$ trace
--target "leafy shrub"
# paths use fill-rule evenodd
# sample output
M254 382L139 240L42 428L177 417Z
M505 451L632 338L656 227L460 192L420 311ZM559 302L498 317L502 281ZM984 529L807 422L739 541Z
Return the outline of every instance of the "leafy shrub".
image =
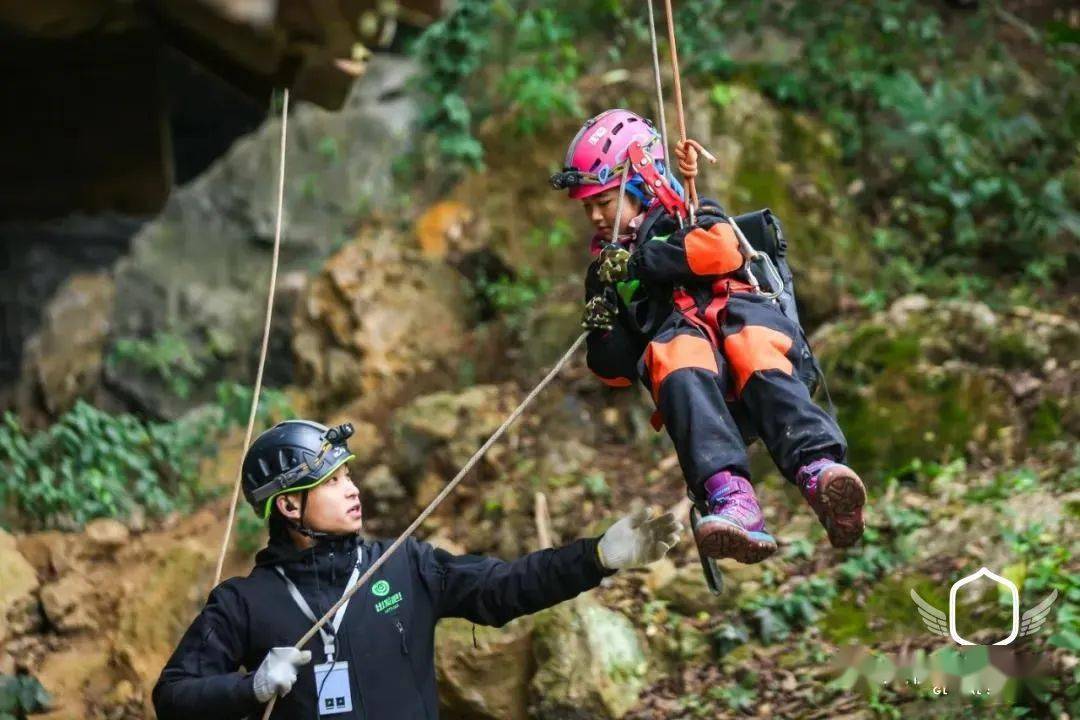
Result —
M163 381L173 394L181 398L186 398L190 393L193 381L200 379L205 373L203 362L193 351L183 337L173 333L157 331L150 339L121 338L116 341L108 360L114 366L124 362L130 362L139 370L155 375Z
M493 20L493 4L488 0L460 0L453 11L428 27L418 40L413 50L424 70L420 87L433 101L424 107L421 120L425 128L432 132L438 139L437 151L455 168L478 167L482 165L483 149L472 133L473 114L466 99L468 81L477 73L490 47L490 30Z
M1016 54L1002 38L1002 13L995 3L981 4L976 12L947 15L937 6L912 0L876 0L870 3L791 3L747 0L726 3L688 2L679 9L681 44L704 59L687 63L687 72L748 79L780 102L817 114L836 134L848 162L865 186L857 198L877 229L871 243L883 259L881 278L868 300L881 304L883 287L888 295L916 289L979 296L991 286L986 276L1005 275L1047 284L1063 279L1079 260L1080 223L1072 164L1080 125L1080 88L1075 44L1037 31ZM733 61L724 54L718 32L736 22L763 44L766 28L802 47L776 60Z
M129 414L113 415L81 401L49 428L39 432L27 432L13 413L5 412L0 430L0 462L6 471L0 479L0 497L5 508L0 518L18 525L75 528L96 517L128 517L140 510L153 517L188 508L208 493L197 477L199 462L213 452L223 432L246 421L251 391L224 384L218 387L219 404L197 410L174 422L149 422ZM292 413L282 395L269 390L260 402L260 422Z
M28 714L41 712L49 709L52 699L37 679L30 675L0 675L0 720L24 720Z

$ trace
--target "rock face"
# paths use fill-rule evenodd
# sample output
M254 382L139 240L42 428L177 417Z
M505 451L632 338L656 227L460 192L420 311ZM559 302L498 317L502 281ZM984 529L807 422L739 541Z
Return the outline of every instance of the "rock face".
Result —
M43 312L41 327L25 344L19 385L16 391L16 407L22 417L31 422L59 416L72 407L77 399L90 395L98 386L103 363L103 352L109 331L114 292L113 282L106 273L74 274L67 279L50 301Z
M437 626L437 642L436 667L440 699L440 716L448 720L528 720L528 684L534 670L531 639L532 619L527 616L500 628L475 628L477 643L473 644L473 625L467 621L458 619L445 620Z
M852 459L863 470L893 471L916 458L974 457L1010 460L1030 448L1080 434L1080 407L1076 386L1080 368L1080 324L1069 318L1018 308L999 314L981 303L930 300L918 295L897 300L888 310L867 320L841 322L822 329L813 343L823 363L850 447Z
M131 253L116 266L115 336L146 339L156 332L168 332L183 338L207 380L233 375L247 379L258 349L268 284L274 227L280 120L270 120L256 133L237 142L227 155L199 178L174 193L160 217L143 228L133 240ZM367 209L391 194L391 163L407 147L416 113L415 102L405 88L414 66L405 60L377 56L355 88L342 111L331 113L301 103L290 113L286 159L286 190L280 278L287 279L291 270L305 270L328 254ZM161 377L126 363L108 372L109 386L139 405L174 416L183 404L169 392ZM277 307L272 358L268 364L268 383L289 378L289 300L282 297Z
M17 550L14 538L5 531L0 530L0 647L8 636L8 616L29 602L33 602L33 595L39 584L35 569L25 557Z
M538 720L604 720L621 718L635 705L645 684L647 665L643 650L632 625L624 616L607 609L588 596L580 597L537 615L533 647L538 669L529 686L533 700L530 716Z
M699 108L687 116L693 118L690 135L702 139L718 158L716 166L705 165L699 186L703 195L715 198L734 215L767 207L779 218L790 247L790 262L794 271L801 318L810 328L838 312L840 299L852 285L871 276L871 260L860 230L861 223L849 196L849 178L840 163L840 151L831 134L808 117L782 109L754 89L731 84L707 99L703 93L693 93L690 102Z
M462 348L468 305L454 269L423 257L418 251L404 247L388 232L379 232L370 237L362 237L338 251L303 292L294 321L293 349L297 362L297 376L317 402L338 405L355 398L371 410L413 384L416 379L441 370L444 377L455 364L455 356Z
M421 397L395 414L392 425L399 468L407 472L415 473L434 463L441 463L447 468L457 468L464 464L473 453L499 426L508 413L510 404L507 389L492 385L478 385L459 392L439 392Z

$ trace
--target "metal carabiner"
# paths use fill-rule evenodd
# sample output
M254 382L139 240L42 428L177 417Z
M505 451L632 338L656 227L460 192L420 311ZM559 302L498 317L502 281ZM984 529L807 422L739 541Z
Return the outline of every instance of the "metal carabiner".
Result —
M764 274L767 285L771 289L765 290L759 283L758 289L761 294L767 298L772 299L778 298L783 292L785 288L783 280L778 271L772 259L768 254L755 250L754 254L747 262L748 266L753 263L760 261L764 269Z
M776 299L784 292L784 282L770 256L754 248L734 219L728 216L727 221L735 233L739 243L740 251L745 259L744 269L751 285L764 296L769 299ZM751 266L756 262L760 262L764 267L766 279L770 289L764 290Z

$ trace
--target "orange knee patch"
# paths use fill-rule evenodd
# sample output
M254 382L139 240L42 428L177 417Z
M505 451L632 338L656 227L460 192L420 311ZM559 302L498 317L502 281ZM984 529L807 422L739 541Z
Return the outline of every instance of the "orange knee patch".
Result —
M698 368L708 370L715 373L719 372L714 347L704 338L693 335L677 335L668 342L651 342L646 349L645 362L650 374L651 385L654 401L658 402L660 386L666 377L676 370L687 368Z
M739 269L743 264L743 259L735 233L727 222L717 222L707 230L697 228L688 233L684 242L687 260L690 270L697 275L723 275Z
M793 340L779 331L761 326L748 325L738 332L724 337L724 350L735 377L737 396L741 394L752 373L765 370L776 369L792 375L793 365L786 356L792 346Z

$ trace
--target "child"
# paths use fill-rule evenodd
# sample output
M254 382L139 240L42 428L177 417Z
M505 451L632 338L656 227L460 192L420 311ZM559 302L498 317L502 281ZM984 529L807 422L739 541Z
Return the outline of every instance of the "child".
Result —
M776 541L767 531L750 479L746 445L735 416L742 418L763 441L782 474L796 484L825 527L833 547L850 547L861 537L866 489L854 471L842 464L846 450L845 439L833 418L813 403L805 378L813 377L813 360L800 327L782 313L777 303L748 284L738 239L718 205L703 200L694 221L683 226L662 202L683 194L671 178L646 177L649 161L664 176L664 148L651 122L627 110L611 109L587 121L568 148L563 172L551 177L555 188L569 188L569 198L579 200L597 230L590 245L595 259L587 271L584 326L592 331L587 341L589 366L609 387L629 387L638 378L651 392L657 410L653 425L666 424L692 497L707 511L693 529L702 555L753 564L776 552ZM630 162L627 155L634 142L644 150L647 161ZM616 219L624 170L626 174L620 219ZM612 228L619 226L613 243Z

